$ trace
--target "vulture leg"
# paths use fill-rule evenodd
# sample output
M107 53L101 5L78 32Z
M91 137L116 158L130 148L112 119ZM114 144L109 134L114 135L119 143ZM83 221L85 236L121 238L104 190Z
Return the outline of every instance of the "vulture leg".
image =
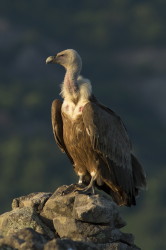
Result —
M82 184L83 182L83 175L80 175L79 178L78 184Z

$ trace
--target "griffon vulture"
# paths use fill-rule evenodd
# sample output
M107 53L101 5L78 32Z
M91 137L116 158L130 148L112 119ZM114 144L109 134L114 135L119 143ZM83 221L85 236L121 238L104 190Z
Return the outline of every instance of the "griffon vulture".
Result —
M46 63L56 63L61 65L65 68L66 72L63 83L61 87L61 94L63 101L57 99L52 102L52 121L53 131L56 142L62 151L66 153L74 167L75 172L79 177L78 185L80 185L79 191L86 192L90 191L94 194L94 187L96 186L111 195L114 201L119 205L131 206L136 204L135 199L140 189L146 188L146 181L145 172L136 158L132 153L131 144L123 122L117 114L107 107L98 102L92 93L92 89L90 81L81 77L80 73L82 66L82 60L78 53L72 49L68 49L46 59ZM81 184L87 185L82 188Z

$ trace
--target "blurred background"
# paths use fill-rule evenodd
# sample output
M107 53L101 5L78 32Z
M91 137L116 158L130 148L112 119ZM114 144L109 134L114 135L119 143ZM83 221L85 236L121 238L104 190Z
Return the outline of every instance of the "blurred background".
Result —
M50 114L51 104L54 98L59 98L60 84L63 80L64 69L55 65L45 65L45 58L67 48L76 49L81 55L83 62L82 75L90 79L93 86L93 92L99 100L119 114L124 122L133 143L133 149L147 172L148 184L148 192L143 192L138 200L138 206L131 208L119 208L128 224L124 231L134 233L136 244L144 250L161 250L166 249L166 207L166 151L166 83L166 0L160 0L103 0L86 0L82 1L74 0L59 1L55 0L31 0L27 1L17 0L0 0L0 7L0 112L0 149L1 157L0 180L0 213L10 210L12 198L38 191L53 191L60 185L73 183L77 180L70 163L66 156L60 152L54 141L51 125Z

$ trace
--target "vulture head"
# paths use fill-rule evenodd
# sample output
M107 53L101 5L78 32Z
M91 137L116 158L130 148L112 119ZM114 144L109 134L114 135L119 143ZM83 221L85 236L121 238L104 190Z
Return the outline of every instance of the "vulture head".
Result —
M80 72L82 67L82 62L81 58L77 52L75 50L71 49L67 49L67 50L62 51L58 53L54 56L49 56L46 60L46 64L51 63L56 63L62 65L66 70L71 69L74 71Z

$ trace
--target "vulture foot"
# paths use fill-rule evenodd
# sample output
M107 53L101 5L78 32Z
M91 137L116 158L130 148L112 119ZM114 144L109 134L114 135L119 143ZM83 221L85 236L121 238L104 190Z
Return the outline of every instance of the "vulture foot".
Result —
M77 189L82 187L83 189L84 185L80 184L72 184L66 188L61 194L63 196L71 193L77 191Z
M75 189L74 192L78 192L80 194L95 195L95 193L94 188L91 187L89 188Z
M75 192L77 192L81 194L90 194L95 195L95 190L94 179L93 176L88 186L81 188L75 189L74 193Z

